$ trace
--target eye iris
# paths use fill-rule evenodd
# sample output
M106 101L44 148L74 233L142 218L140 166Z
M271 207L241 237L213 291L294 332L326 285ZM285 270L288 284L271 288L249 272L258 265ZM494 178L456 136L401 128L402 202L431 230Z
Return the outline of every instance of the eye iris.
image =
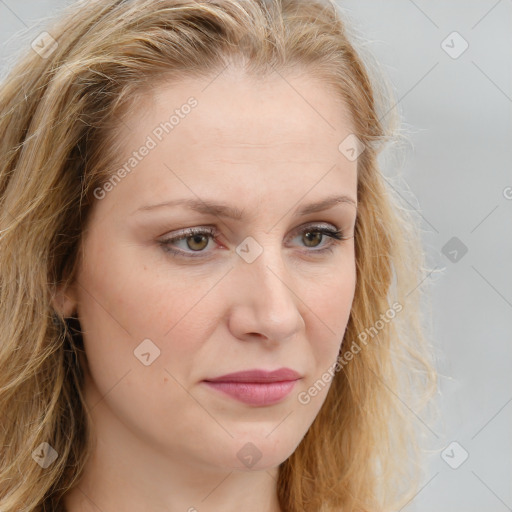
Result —
M311 247L317 246L314 244L309 246L309 242L313 241L314 242L315 240L319 242L321 241L323 234L319 232L306 232L305 231L304 236L308 242L307 244L306 242L306 246Z
M208 242L208 235L192 235L194 236L187 237L187 246L192 250L198 251L203 249L207 246ZM207 242L202 245L202 246L198 247L194 247L193 244L197 243L201 246L201 242ZM192 244L191 246L190 240L193 240Z

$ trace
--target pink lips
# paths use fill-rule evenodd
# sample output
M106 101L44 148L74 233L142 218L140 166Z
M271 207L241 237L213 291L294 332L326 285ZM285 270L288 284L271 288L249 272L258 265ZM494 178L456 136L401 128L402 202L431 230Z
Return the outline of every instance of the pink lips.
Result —
M288 368L281 368L281 369L269 372L264 370L252 370L233 373L214 378L204 380L207 385L240 401L250 405L261 406L270 405L278 402L285 398L291 391L295 385L296 381L300 379L301 375L294 371Z

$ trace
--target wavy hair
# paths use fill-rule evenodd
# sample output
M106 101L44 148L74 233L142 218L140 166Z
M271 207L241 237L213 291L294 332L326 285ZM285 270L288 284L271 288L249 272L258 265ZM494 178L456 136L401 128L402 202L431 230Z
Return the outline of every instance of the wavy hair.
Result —
M78 317L65 317L53 307L58 288L73 282L81 254L81 243L95 191L111 177L117 149L115 125L150 88L185 77L209 77L235 62L255 77L299 68L324 81L347 104L354 122L355 134L365 146L358 159L358 215L355 228L356 292L340 355L355 343L361 350L337 369L322 409L293 454L280 465L277 485L280 505L284 512L376 511L389 509L410 500L418 486L420 437L409 408L419 414L435 392L437 379L423 315L425 264L418 223L383 174L377 158L387 144L400 138L392 91L369 53L357 48L358 34L343 21L342 10L332 2L317 0L105 0L77 2L65 8L48 28L43 44L23 52L3 80L0 93L0 338L0 509L5 512L62 510L63 495L77 485L91 451L90 418L82 392L83 378L79 360L85 356ZM45 441L59 454L55 462L44 470L32 457ZM382 321L392 304L401 306L392 320ZM363 332L373 336L362 346Z

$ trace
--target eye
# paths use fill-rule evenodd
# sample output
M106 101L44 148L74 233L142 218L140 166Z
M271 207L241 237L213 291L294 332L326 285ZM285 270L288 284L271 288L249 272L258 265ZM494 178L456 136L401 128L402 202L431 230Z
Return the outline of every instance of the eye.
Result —
M316 249L312 251L306 251L309 253L318 254L322 254L326 252L331 252L336 244L345 239L350 237L345 237L342 231L335 228L327 227L323 225L313 225L306 228L302 228L299 233L295 238L301 237L301 242L304 242L305 247L321 247L320 249ZM331 238L322 247L321 242L327 239L326 237Z
M159 243L165 251L175 255L187 257L202 257L205 249L212 237L216 241L217 231L213 228L190 228L181 232L181 234L162 240ZM178 242L185 242L185 246L177 250L173 248ZM200 253L198 254L188 254L188 249L193 253Z
M216 229L212 227L204 227L202 228L191 228L184 230L177 235L158 241L164 251L176 256L185 258L206 257L210 251L205 250L208 246L211 239L218 241L218 233ZM334 227L327 227L324 225L317 225L303 228L291 239L300 238L305 247L311 248L322 247L319 249L315 249L305 252L316 254L332 251L334 245L341 241L352 237L345 237L342 231ZM326 236L331 239L327 244L321 245ZM177 249L175 248L180 241L183 245Z

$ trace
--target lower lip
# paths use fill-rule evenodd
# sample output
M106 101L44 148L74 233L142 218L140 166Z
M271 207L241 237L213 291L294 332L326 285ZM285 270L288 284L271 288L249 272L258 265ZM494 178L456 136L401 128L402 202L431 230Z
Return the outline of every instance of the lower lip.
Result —
M297 380L292 381L286 381L262 383L242 382L218 382L204 381L207 385L232 397L242 402L250 405L261 406L269 405L277 403L284 399L292 390Z

